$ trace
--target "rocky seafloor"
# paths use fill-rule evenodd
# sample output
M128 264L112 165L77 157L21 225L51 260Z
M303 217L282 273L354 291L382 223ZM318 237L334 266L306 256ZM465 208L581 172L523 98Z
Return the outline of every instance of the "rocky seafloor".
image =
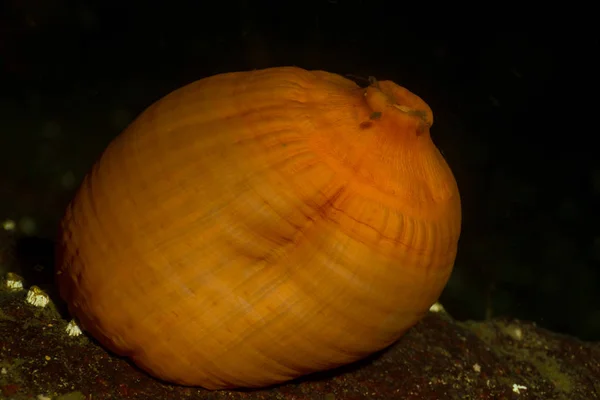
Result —
M274 387L259 390L213 391L174 385L158 381L138 369L129 362L108 352L87 335L71 336L67 333L69 318L56 295L52 284L48 283L40 289L47 294L49 302L43 307L45 295L39 293L23 278L21 288L17 277L6 273L0 281L0 399L85 399L90 400L113 399L293 399L297 400L418 399L547 399L590 400L600 398L600 344L582 341L572 337L554 333L525 321L500 319L478 322L458 322L441 309L431 313L391 347L355 364ZM5 270L10 269L10 244L5 234L0 258Z

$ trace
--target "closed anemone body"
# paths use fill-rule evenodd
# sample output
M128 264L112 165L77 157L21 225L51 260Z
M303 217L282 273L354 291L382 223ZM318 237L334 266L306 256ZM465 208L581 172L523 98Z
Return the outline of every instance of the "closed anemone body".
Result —
M60 293L83 328L111 351L130 357L140 368L163 380L213 389L266 386L358 360L393 343L415 324L438 298L449 277L455 259L461 220L459 193L452 172L431 139L432 111L420 98L390 81L375 82L365 89L338 75L292 67L222 74L200 80L175 91L150 106L111 143L87 175L63 218L58 244L57 277Z

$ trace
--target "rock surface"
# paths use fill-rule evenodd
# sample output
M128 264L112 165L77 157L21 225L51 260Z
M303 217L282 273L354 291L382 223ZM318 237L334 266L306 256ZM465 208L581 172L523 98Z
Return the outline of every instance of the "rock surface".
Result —
M432 312L393 346L359 363L278 386L261 390L221 391L212 392L197 388L181 387L160 382L140 371L125 360L109 353L86 335L71 337L66 332L68 321L60 310L60 303L51 302L42 309L26 302L28 289L26 281L22 290L9 290L4 278L0 283L0 399L157 399L293 399L297 400L414 399L551 399L588 400L600 398L600 344L583 342L574 338L549 332L530 323L514 320L495 320L483 322L458 322L442 311ZM56 300L52 286L45 288L51 299Z

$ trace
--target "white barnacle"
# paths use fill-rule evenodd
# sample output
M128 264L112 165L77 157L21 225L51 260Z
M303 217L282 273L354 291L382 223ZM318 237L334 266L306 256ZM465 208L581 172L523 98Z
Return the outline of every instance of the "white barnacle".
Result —
M82 334L82 331L78 325L75 320L71 320L67 325L67 326L65 330L69 337L70 336L78 336Z
M29 290L26 297L26 302L34 306L44 308L50 301L49 297L43 290L36 286L32 286Z
M512 389L514 393L519 394L521 390L526 390L527 388L526 386L515 384L513 384L513 389Z
M431 306L429 310L436 313L439 312L445 312L445 310L441 303L437 302Z
M24 289L23 288L23 278L16 274L9 271L6 275L6 279L5 283L6 287L10 290L16 291Z

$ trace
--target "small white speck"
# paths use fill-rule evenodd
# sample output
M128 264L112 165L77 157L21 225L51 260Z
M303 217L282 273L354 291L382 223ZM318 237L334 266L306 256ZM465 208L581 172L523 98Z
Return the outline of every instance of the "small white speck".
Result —
M24 289L23 288L23 279L18 275L14 273L10 272L6 274L6 287L10 290L16 291Z
M16 224L14 220L8 219L7 219L2 222L2 226L4 230L9 231L14 231L15 227L16 229Z
M430 311L433 312L445 312L445 310L443 306L439 302L435 302L430 308Z
M66 329L64 330L67 332L68 336L78 336L82 334L82 332L80 328L77 324L75 320L71 320L67 325Z
M26 301L31 304L37 307L45 307L50 301L49 297L43 290L36 286L32 286L27 294Z
M512 389L514 393L520 394L520 390L526 390L527 388L526 386L515 384L513 384L513 389Z
M481 367L480 365L476 363L476 364L473 365L473 370L478 373L481 371Z

